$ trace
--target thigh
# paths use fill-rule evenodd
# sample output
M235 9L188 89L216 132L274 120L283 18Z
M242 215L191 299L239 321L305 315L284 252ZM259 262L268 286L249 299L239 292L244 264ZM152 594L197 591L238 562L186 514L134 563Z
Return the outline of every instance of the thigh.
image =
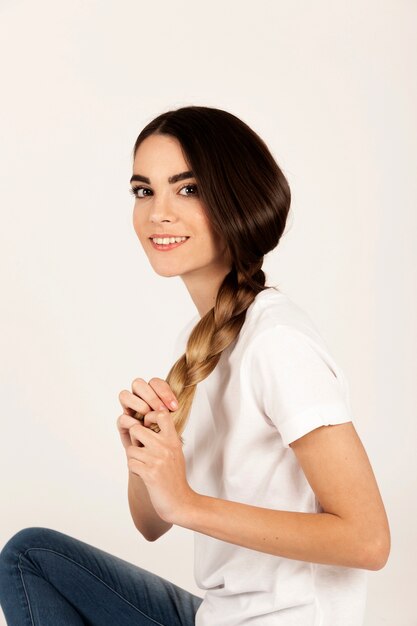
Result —
M38 527L29 527L19 531L6 543L0 555L0 563L2 586L2 603L7 602L4 586L16 585L16 595L20 586L21 602L24 598L29 605L33 624L42 623L42 593L40 583L47 584L72 605L88 626L116 625L121 626L138 626L154 624L164 626L190 626L195 624L195 614L203 599L169 581L138 566L82 541L53 529Z

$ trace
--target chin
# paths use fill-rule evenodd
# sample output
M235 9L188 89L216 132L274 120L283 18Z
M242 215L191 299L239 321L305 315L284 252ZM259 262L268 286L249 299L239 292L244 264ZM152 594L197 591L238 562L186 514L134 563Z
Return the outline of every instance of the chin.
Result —
M155 272L157 274L162 277L172 277L177 276L181 273L175 271L171 269L163 270L162 269L153 267L153 269Z

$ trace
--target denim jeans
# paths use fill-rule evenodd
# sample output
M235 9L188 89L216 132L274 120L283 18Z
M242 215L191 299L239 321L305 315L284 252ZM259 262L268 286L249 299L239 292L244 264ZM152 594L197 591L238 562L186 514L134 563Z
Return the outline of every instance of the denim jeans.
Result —
M195 624L195 614L203 599L159 576L89 544L53 529L41 527L28 527L19 531L8 540L0 554L0 604L9 626L163 626L190 626Z

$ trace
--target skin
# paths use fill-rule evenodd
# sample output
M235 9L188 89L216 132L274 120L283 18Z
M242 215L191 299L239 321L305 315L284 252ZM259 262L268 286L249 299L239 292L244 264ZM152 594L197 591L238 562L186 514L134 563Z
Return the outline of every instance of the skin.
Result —
M158 275L168 277L180 275L201 317L205 315L214 305L217 292L222 281L231 268L226 244L213 230L206 216L204 207L195 190L183 187L189 185L197 185L195 177L179 181L173 184L168 183L169 176L192 169L185 160L179 143L174 137L153 135L143 141L136 153L133 166L133 174L141 174L149 178L152 184L133 182L132 186L144 186L147 191L142 190L137 193L139 197L135 201L133 216L134 230L153 269ZM188 242L179 247L170 251L160 251L153 248L148 236L155 233L172 233L179 236L189 236Z
M273 555L310 562L374 570L382 569L390 552L390 531L387 517L375 477L366 452L352 422L316 428L290 445L310 485L323 509L323 513L309 513L269 509L211 497L195 492L188 483L182 445L172 420L170 401L177 400L167 382L160 378L152 378L149 383L138 377L133 382L131 391L123 390L118 397L124 412L118 419L118 426L127 457L130 473L141 478L146 486L151 503L147 511L148 529L146 537L153 541L175 524L221 540ZM169 176L189 169L177 141L166 137L148 137L136 153L133 171L149 177L153 185L142 185L153 190L149 197L135 202L133 226L155 272L162 276L181 276L201 316L213 306L218 287L229 267L226 249L212 231L198 197L183 197L180 188L194 180L181 181L172 185L167 182ZM150 234L163 231L190 236L188 242L172 252L160 252L153 250L148 238ZM145 415L144 425L132 417L134 410ZM159 424L160 432L156 433L148 427L153 423Z

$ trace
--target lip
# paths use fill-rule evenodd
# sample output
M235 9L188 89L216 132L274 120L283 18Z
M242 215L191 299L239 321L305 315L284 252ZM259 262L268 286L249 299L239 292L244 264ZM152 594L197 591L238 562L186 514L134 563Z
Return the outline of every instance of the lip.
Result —
M189 237L188 238L181 242L169 244L160 244L154 243L152 239L151 238L149 239L152 247L156 250L166 252L183 245L187 242Z
M160 234L151 234L153 235L149 236L149 239L154 238L165 238L178 237L182 237L186 235L171 234L167 233L162 233Z

